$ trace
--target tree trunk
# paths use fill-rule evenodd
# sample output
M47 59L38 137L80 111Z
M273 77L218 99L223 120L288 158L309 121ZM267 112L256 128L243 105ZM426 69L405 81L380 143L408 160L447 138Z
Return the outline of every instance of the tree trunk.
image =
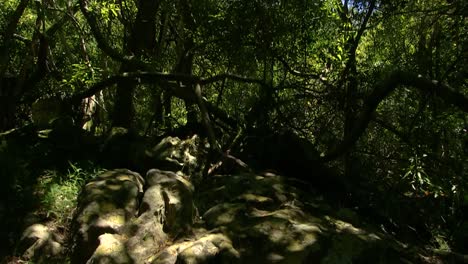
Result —
M145 0L138 0L138 10L136 18L127 43L127 54L139 57L146 57L155 48L156 42L156 15L161 1ZM136 87L136 83L131 80L125 80L117 83L116 96L112 118L113 120L113 126L128 128L134 128L134 122L135 110L133 102L133 97ZM119 72L132 72L138 70L142 70L138 66L129 64L122 64Z
M135 110L133 103L133 96L136 86L134 80L125 80L117 83L116 96L114 106L113 117L112 115L113 122L113 126L116 127L132 128L134 124L134 120ZM134 71L133 67L129 67L123 64L120 70L122 72Z
M10 58L10 47L12 43L13 39L13 35L15 32L20 19L22 16L28 4L29 0L21 0L12 16L12 17L6 28L5 32L3 34L3 42L0 48L0 78L3 78L8 67ZM1 83L0 85L0 91L2 90Z
M349 138L353 131L354 124L357 118L357 109L358 107L357 102L358 84L356 62L356 52L361 38L366 29L369 20L374 10L376 1L375 0L371 2L364 19L358 30L356 35L350 37L347 43L348 60L345 67L342 78L342 84L344 84L345 89L344 115L345 115L343 135L343 139ZM352 181L354 167L353 166L354 163L352 157L352 153L348 151L344 156L344 174L346 178ZM344 25L348 24L352 24L348 17L349 16L348 11L347 4L345 1L343 8L343 15L342 17Z
M14 126L14 116L16 105L16 98L11 94L16 85L16 78L12 77L5 77L0 80L1 84L0 85L0 131L4 131L9 129Z
M12 128L14 125L14 117L17 99L14 95L14 90L16 87L16 83L12 84L11 82L12 78L6 76L6 72L9 66L10 58L10 48L12 44L14 34L18 25L19 21L23 14L30 0L21 0L11 17L11 18L2 35L3 41L0 46L0 132Z

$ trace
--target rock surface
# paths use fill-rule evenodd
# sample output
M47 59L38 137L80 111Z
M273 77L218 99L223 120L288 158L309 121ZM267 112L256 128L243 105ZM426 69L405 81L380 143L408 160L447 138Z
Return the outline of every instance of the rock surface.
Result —
M151 264L164 264L187 263L195 264L200 263L225 263L240 262L240 255L238 251L233 248L231 240L227 236L220 234L213 234L205 233L207 230L202 230L202 235L194 237L189 241L185 241L173 244L160 252L153 258Z
M73 263L85 263L93 253L99 244L99 237L105 233L116 234L122 232L127 222L133 218L137 213L139 202L139 197L143 191L144 179L137 173L124 169L119 169L108 171L99 175L85 186L79 198L78 213L75 222L75 247L72 259Z
M87 250L76 263L161 263L165 264L186 263L403 263L418 263L418 257L390 238L365 225L351 209L333 210L321 200L296 188L289 179L270 173L258 174L216 175L204 180L204 185L196 192L187 177L173 172L151 169L146 175L145 191L138 206L136 201L143 181L137 174L127 170L114 170L99 176L85 187L81 200L81 210L77 218L79 233L83 238L80 252ZM202 217L197 216L195 204L199 204Z
M143 158L142 163L157 164L159 169L149 169L144 180L139 174L125 169L109 171L98 176L86 185L79 199L80 203L75 221L76 235L74 263L215 263L418 263L420 259L396 241L364 223L353 210L346 208L333 209L316 193L307 189L301 180L283 177L272 173L240 173L233 175L212 175L202 180L191 172L201 172L200 160L203 154L200 150L200 139L196 137L185 140L169 137L164 139L154 148L144 147L146 153L133 156ZM117 133L124 139L128 132ZM196 192L192 183L198 183ZM190 177L183 175L182 172L189 173Z
M22 235L19 245L19 250L22 254L23 259L30 260L34 260L42 264L45 260L54 258L60 255L63 249L63 248L60 242L60 238L46 226L41 224L34 224L25 229Z
M195 213L193 202L193 185L183 176L170 172L153 169L146 174L146 190L142 196L144 180L138 173L121 169L106 172L98 176L86 185L80 197L79 211L75 220L76 229L74 255L72 261L76 263L148 263L175 237L190 232Z
M182 140L176 137L166 137L154 147L145 152L147 159L158 168L165 170L176 171L181 171L188 175L192 176L196 173L201 171L200 167L202 163L201 161L203 154L203 148L201 140L199 136L195 135L194 136L185 140Z
M207 229L225 236L227 241L232 241L233 249L240 254L229 259L228 263L401 263L407 261L413 262L414 258L386 236L365 225L357 226L360 221L353 216L347 219L354 219L357 223L351 223L339 217L345 213L336 213L323 201L294 187L289 179L269 173L259 175L249 174L215 176L205 182L199 198L198 203L206 206L199 211L204 211L202 219Z

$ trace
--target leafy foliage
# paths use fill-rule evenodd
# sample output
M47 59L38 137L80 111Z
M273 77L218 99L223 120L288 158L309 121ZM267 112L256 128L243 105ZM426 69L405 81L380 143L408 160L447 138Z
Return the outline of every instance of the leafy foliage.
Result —
M0 130L5 131L31 123L32 103L40 98L65 93L77 116L75 124L80 126L91 117L94 128L88 137L98 141L117 124L130 129L134 135L156 139L165 134L189 135L213 129L215 138L221 144L220 150L238 155L252 138L263 139L286 130L304 139L322 154L319 160L339 173L356 197L353 206L371 208L375 215L391 218L401 226L424 221L424 229L454 231L466 221L468 121L466 108L461 107L468 94L467 80L468 4L461 0L382 1L378 0L263 1L259 0L216 1L212 0L144 1L85 0L73 1L28 1L23 11L20 1L5 0L0 4ZM31 145L31 151L23 149L22 142L0 141L0 169L10 189L31 187L33 175L30 160L39 152L45 159L58 160L67 167L79 145L79 135L63 133L60 144ZM44 193L43 204L52 215L68 215L75 202L72 198L93 171L71 164L69 173L49 171L39 182ZM411 80L391 79L395 72L409 73ZM202 98L195 97L194 88L203 81L210 80L200 86ZM265 150L268 146L252 150L251 157ZM434 232L450 240L450 232ZM372 96L389 87L384 96ZM409 211L416 219L407 219ZM62 147L74 143L74 148ZM219 77L226 73L230 78Z
M104 170L92 164L88 164L84 167L77 164L69 163L70 168L66 174L61 174L60 172L51 170L46 172L39 178L37 192L41 201L41 207L47 218L57 219L57 225L65 225L70 221L77 204L77 198L80 191L84 184Z

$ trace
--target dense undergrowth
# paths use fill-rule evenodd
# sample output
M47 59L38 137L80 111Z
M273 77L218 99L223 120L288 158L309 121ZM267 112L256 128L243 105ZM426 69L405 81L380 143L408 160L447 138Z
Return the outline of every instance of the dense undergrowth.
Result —
M60 147L40 137L36 137L27 129L21 130L19 134L14 133L0 139L0 174L4 183L0 188L0 217L3 223L0 229L1 235L4 239L0 252L1 256L12 255L17 249L22 230L33 223L45 223L62 235L64 240L66 240L75 209L77 205L77 196L86 182L104 169L89 160L81 159L71 160L69 155L64 155Z
M94 157L96 149L76 148L67 144L61 145L52 137L48 138L37 136L36 132L26 127L6 136L2 137L0 147L0 168L6 184L2 185L0 210L3 224L1 228L2 236L7 237L6 246L2 248L1 255L14 255L22 231L27 226L33 223L40 222L45 223L63 235L63 240L67 241L71 222L77 205L77 197L83 185L104 170L104 165L100 163L100 159L88 159L84 157ZM380 192L380 183L370 184L356 188L346 206L353 205L360 216L370 222L380 226L382 231L396 236L404 242L445 251L456 250L463 251L464 231L463 219L457 215L443 213L450 204L450 200L440 197L436 198L432 196L410 197L399 195L399 189L392 192ZM341 203L335 203L337 211ZM460 206L456 212L460 214Z

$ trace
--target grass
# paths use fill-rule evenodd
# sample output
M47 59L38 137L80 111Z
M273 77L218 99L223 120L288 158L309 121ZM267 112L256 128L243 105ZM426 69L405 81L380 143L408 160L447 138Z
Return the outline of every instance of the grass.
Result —
M85 164L74 164L70 162L68 172L63 174L54 170L47 170L39 179L36 191L40 202L40 212L44 214L49 219L55 222L55 225L64 226L70 221L77 204L77 199L81 189L85 183L103 170L100 168L95 166L91 163Z
M71 216L72 212L76 205L77 198L80 188L77 184L69 181L59 182L54 182L53 176L54 172L52 171L48 171L46 176L43 177L40 182L39 189L43 189L44 193L41 199L41 207L45 212L47 218L57 218L58 222L64 222L67 218Z

